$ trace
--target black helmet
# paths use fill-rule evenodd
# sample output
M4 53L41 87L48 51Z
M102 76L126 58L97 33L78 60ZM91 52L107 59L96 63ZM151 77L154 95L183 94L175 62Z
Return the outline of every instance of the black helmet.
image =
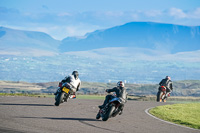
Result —
M121 81L120 80L117 84L118 87L124 87L124 83Z
M74 75L74 78L77 79L78 79L79 73L78 75L78 71L74 71L73 70L72 75Z

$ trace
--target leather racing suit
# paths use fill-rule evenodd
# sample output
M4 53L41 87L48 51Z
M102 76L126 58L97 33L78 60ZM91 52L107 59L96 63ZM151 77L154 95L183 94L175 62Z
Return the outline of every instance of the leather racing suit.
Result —
M121 114L124 107L124 105L127 101L127 93L125 87L121 87L117 86L119 87L115 87L112 89L107 89L106 92L110 93L111 92L115 92L116 94L116 97L120 98L122 101L121 108L120 106L121 112ZM103 105L99 106L99 108L104 108L105 106L109 101L110 100L115 97L115 96L111 95L107 95L104 101Z

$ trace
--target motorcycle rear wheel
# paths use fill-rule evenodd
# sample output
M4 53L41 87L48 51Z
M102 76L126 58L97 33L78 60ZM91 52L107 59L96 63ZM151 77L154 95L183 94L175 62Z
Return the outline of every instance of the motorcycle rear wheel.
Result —
M58 94L55 104L55 106L59 106L61 102L62 103L63 102L64 94L66 93L62 92Z
M157 94L157 102L160 102L160 90Z

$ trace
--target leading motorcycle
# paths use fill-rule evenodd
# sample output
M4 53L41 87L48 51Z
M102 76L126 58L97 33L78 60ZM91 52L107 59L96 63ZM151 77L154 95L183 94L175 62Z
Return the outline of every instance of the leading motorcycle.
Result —
M109 118L114 117L118 114L120 113L121 109L120 109L122 105L123 107L122 100L120 98L116 97L115 97L109 101L105 106L104 108L100 109L97 115L96 114L96 119L100 119L102 116L102 120L105 121L107 121Z
M71 89L70 89L69 85L66 85L69 83L62 83L64 84L60 83L59 82L59 86L57 94L55 96L55 106L58 106L62 103L67 102L68 99L72 98L73 99L77 97L73 94L72 93Z

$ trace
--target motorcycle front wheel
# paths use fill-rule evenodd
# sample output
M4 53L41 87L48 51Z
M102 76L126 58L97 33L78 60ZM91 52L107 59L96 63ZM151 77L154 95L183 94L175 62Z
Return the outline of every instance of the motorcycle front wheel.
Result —
M103 121L107 121L111 116L113 112L115 109L114 105L110 105L109 109L108 110L102 118Z
M97 115L96 114L96 119L100 119L100 116L101 118L99 111Z

